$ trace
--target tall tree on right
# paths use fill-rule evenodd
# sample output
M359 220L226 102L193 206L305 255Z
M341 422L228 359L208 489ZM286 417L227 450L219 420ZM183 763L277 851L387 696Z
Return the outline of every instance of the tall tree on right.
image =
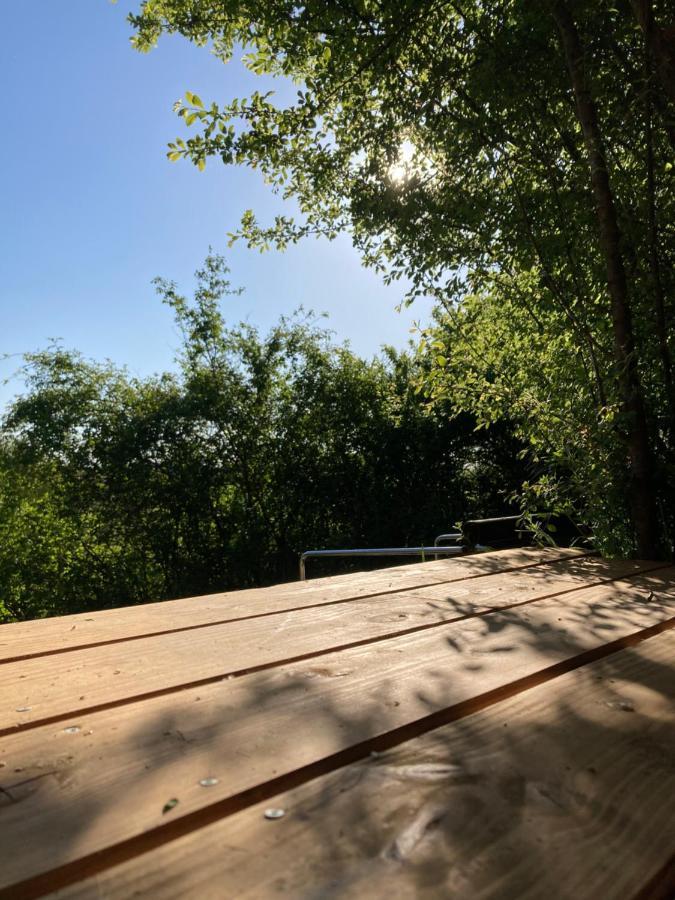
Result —
M244 213L239 235L258 248L348 229L365 260L391 278L408 276L411 299L424 292L437 298L441 312L430 343L441 344L428 378L435 393L445 378L445 395L463 396L467 406L489 394L505 384L493 360L481 370L475 357L481 337L469 342L471 375L484 390L471 393L445 376L461 374L445 335L470 334L469 320L495 319L495 334L514 339L523 363L510 372L509 397L518 387L523 426L535 432L547 417L561 426L547 428L549 469L572 471L584 454L588 494L602 502L603 486L615 501L605 519L627 535L622 550L652 557L673 552L674 411L672 361L675 248L673 25L665 11L647 0L546 0L542 4L503 0L450 0L445 3L365 0L327 4L314 0L229 0L215 5L205 0L147 0L133 19L136 47L148 50L163 32L176 32L201 45L209 42L226 63L237 46L245 45L252 72L296 77L300 87L295 103L282 107L268 93L213 104L189 93L178 114L199 132L168 147L170 159L189 158L201 168L211 159L260 168L274 189L296 200L301 215L259 224L252 210ZM561 365L531 365L539 341ZM529 368L534 377L526 384L517 373ZM548 452L540 441L539 458L544 466ZM585 513L599 518L592 502Z

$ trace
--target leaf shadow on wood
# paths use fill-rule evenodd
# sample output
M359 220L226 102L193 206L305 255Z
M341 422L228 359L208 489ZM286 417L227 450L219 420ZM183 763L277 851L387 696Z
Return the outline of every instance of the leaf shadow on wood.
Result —
M34 779L35 788L19 799L4 797L2 824L31 846L33 824L39 820L49 839L49 868L56 869L86 849L119 844L130 832L146 836L122 851L129 861L108 869L104 859L100 875L64 891L62 897L121 895L228 897L285 895L305 898L383 896L488 896L500 872L507 872L524 897L534 884L567 885L572 877L592 878L583 866L576 875L569 867L569 844L604 841L612 854L621 853L621 870L648 858L650 847L674 842L671 792L658 788L665 776L673 777L675 667L670 660L655 661L644 653L649 641L440 726L434 717L473 696L502 683L515 658L530 659L530 671L538 671L624 633L633 633L667 617L657 599L665 586L654 573L612 600L595 593L556 600L556 615L540 616L541 601L528 608L499 610L467 621L460 631L435 635L435 654L416 658L414 641L408 653L392 654L387 641L338 656L314 659L144 702L141 716L112 710L84 717L79 735L64 736L62 730L19 765L9 781ZM361 761L335 760L336 771L324 775L310 767L314 761L369 740ZM264 806L282 807L287 815L274 823L264 820ZM97 756L87 753L86 742L95 736ZM251 786L268 784L269 790L246 795ZM410 721L418 724L408 733L395 731ZM634 769L625 770L625 759L637 760ZM592 880L580 886L591 895ZM646 603L649 588L657 598Z

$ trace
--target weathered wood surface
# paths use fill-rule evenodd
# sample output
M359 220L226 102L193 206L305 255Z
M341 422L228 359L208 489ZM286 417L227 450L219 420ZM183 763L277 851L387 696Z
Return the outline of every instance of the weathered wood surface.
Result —
M543 562L588 556L584 551L569 549L554 550L529 548L519 548L454 559L438 560L368 572L321 578L275 586L271 588L253 589L108 610L5 625L0 630L0 661L66 651L73 648L127 640L145 636L154 636L172 631L185 631L253 616L257 617L371 596L384 596L401 591L476 578L535 566ZM622 562L628 572L639 563Z
M487 813L465 850L482 863L456 862L463 845L424 839L424 863L400 878L380 855L397 820L398 801L388 796L362 859L350 841L343 842L345 877L330 894L331 870L321 847L306 850L307 863L270 875L291 845L259 843L271 859L256 872L255 857L238 850L203 866L214 878L194 874L194 889L186 890L200 835L241 830L247 836L259 817L258 801L277 806L275 795L292 788L314 803L326 784L365 769L356 763L390 746L419 756L423 767L434 735L455 728L459 742L466 725L531 695L555 698L548 713L527 706L524 721L559 727L567 736L563 756L587 740L585 703L612 727L618 710L600 696L592 700L592 680L579 694L579 714L571 687L560 701L557 686L575 683L570 671L587 672L622 658L643 659L649 648L672 647L664 634L675 626L675 569L644 562L614 563L575 554L535 554L519 551L385 570L346 580L322 578L322 584L246 592L194 600L198 613L215 617L192 630L167 628L149 638L142 607L103 613L101 631L88 634L98 646L61 645L68 619L13 626L9 630L43 629L25 646L9 637L10 657L31 657L4 663L0 737L0 897L37 897L62 886L66 896L129 896L128 885L138 877L143 896L333 896L361 896L372 871L374 896L414 896L415 885L431 896L527 896L520 881L508 881L515 864ZM603 841L632 853L627 822L642 822L624 807L619 781L598 831L586 830L589 865L608 877L574 896L600 896L612 870L612 858L598 848ZM558 812L560 828L522 876L545 885L545 860L591 809L604 809L597 796L589 807ZM655 765L644 747L645 722L622 708L627 758L636 769ZM662 665L661 701L641 704L641 716L673 728L672 659ZM509 756L500 755L503 741L485 724L488 746L475 748L477 765L508 781ZM673 842L659 849L652 841L643 867L635 863L627 892L651 879L652 857L666 864ZM516 848L536 838L527 803L513 832ZM403 780L401 808L410 812L427 801ZM303 828L289 819L300 841L324 840L323 825ZM357 785L348 795L368 809L376 795L367 775L362 801ZM655 804L655 775L649 771L641 817ZM672 763L655 767L671 795L675 794ZM419 830L434 832L423 811L402 846ZM520 744L531 756L535 733L524 728ZM471 781L458 809L469 809L476 801ZM348 800L338 801L335 816L356 815ZM506 796L495 808L496 824L507 814ZM171 858L171 878L153 870ZM123 637L124 614L129 614L131 640ZM424 868L437 873L424 888ZM496 873L503 863L504 892ZM166 605L187 608L188 600ZM408 859L395 863L408 871Z
M190 632L175 632L153 637L78 650L53 656L47 663L41 656L2 665L3 689L0 705L0 734L8 728L90 711L100 706L167 691L256 671L293 659L305 659L366 642L386 641L398 635L428 630L495 609L526 604L547 597L560 596L623 576L628 566L591 559L578 560L567 572L560 562L539 565L527 570L527 575L516 572L487 576L458 585L446 584L378 597L276 614L262 619L248 618ZM633 577L654 567L652 563L632 564Z
M275 797L272 803L286 814L275 822L263 817L271 801L261 802L57 894L63 900L140 897L261 898L396 898L402 900L431 897L492 898L599 898L617 900L633 897L663 865L664 849L675 847L675 792L663 789L674 777L675 720L672 705L675 688L675 635L672 631L583 667L358 764L350 765Z

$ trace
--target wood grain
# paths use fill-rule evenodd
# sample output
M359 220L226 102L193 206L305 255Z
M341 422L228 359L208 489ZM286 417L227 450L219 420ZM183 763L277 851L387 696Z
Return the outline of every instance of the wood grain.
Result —
M664 590L648 600L652 588L669 585L662 572L621 584L592 588L511 610L502 610L437 629L324 656L318 661L309 661L113 709L66 723L76 732L52 725L1 738L0 758L8 775L1 784L11 795L0 812L2 834L0 880L13 897L29 896L16 884L48 871L51 885L57 877L70 877L95 854L105 861L120 843L162 837L164 825L213 808L274 780L396 728L430 728L439 713L470 712L489 693L654 625L675 625L675 597ZM180 802L168 813L161 812L172 797ZM218 781L206 787L199 783L207 777Z
M388 568L370 572L344 575L255 589L237 591L66 616L0 626L0 661L55 652L177 630L189 630L216 623L339 602L361 597L412 589L438 583L450 583L532 566L541 562L584 556L584 551L564 549L556 550L523 548Z
M557 898L630 900L662 866L675 846L675 633L669 632L568 674L360 764L349 766L215 823L53 895L57 900L200 897L204 900L286 897L308 900L320 898L416 900L420 898ZM283 819L268 822L263 815L269 806L286 810Z
M0 704L0 730L91 712L105 704L128 702L133 698L206 681L324 653L365 641L387 640L396 635L436 627L493 609L555 595L660 564L609 562L588 558L574 561L557 561L518 571L368 599L236 621L188 632L179 632L79 650L46 658L39 657L6 664L2 667L3 689Z

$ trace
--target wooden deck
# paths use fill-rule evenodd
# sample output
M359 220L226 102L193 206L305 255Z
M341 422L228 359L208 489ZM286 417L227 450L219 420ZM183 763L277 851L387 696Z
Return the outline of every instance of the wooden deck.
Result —
M675 893L675 568L642 561L610 562L576 552L519 549L285 585L0 627L0 898L130 898L388 898L665 898Z

